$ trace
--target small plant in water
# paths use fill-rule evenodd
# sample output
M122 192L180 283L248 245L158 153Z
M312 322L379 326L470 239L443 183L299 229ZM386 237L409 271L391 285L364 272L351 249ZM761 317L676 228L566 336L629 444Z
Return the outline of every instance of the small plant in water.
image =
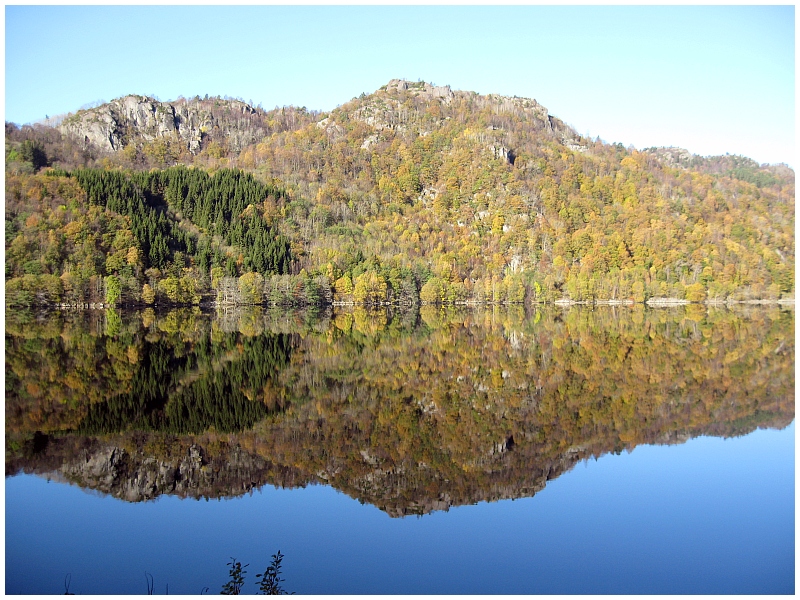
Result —
M282 584L285 580L280 577L281 573L281 563L284 556L279 549L276 554L272 555L272 561L263 574L260 573L255 576L261 578L259 585L259 594L273 595L290 594L282 588ZM230 595L238 595L242 593L242 587L244 583L245 568L249 566L249 564L242 566L241 562L232 557L231 562L226 564L229 566L229 580L222 588L221 594ZM208 590L205 587L203 591Z
M229 576L230 580L223 586L221 594L228 595L240 595L242 586L244 583L245 568L250 564L242 566L241 562L235 560L235 558L231 557L231 562L226 564L230 567L229 572Z
M153 595L154 589L154 581L152 575L146 572L145 571L145 576L147 584L147 595Z
M261 578L259 589L262 594L273 595L288 594L280 585L285 580L280 578L281 564L283 556L279 549L276 554L272 555L272 560L270 565L263 574L257 574L256 576Z
M263 574L259 573L256 577L261 578L259 585L259 593L269 595L295 594L283 589L282 584L285 580L281 576L281 564L284 556L279 550L272 557L271 562ZM231 562L226 563L229 568L229 581L222 586L221 595L241 595L244 582L244 577L247 572L245 569L249 564L244 565L231 556ZM154 577L146 571L145 576L147 587L147 595L154 595ZM67 573L64 583L66 595L73 595L69 590L71 582L71 573ZM201 595L210 590L207 586L200 591ZM168 583L165 592L169 594Z

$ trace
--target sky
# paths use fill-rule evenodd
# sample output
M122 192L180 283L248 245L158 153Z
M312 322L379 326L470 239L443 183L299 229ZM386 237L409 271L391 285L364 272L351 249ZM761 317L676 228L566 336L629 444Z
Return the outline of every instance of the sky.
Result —
M87 104L135 93L155 96L162 101L207 94L242 98L266 109L292 105L328 111L363 93L371 93L394 78L426 81L462 90L533 98L580 133L640 148L677 145L699 155L740 154L764 163L795 163L795 6L455 6L366 6L5 6L5 120L20 124L74 111Z

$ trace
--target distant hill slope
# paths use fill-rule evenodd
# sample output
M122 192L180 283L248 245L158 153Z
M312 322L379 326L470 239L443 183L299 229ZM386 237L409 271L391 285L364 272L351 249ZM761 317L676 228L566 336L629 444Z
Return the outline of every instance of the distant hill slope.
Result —
M101 167L105 172L78 177L98 190L121 190L130 196L107 203L108 192L86 196L93 203L133 219L132 232L142 259L123 274L109 244L95 244L94 267L83 268L84 278L123 275L123 301L140 301L145 282L160 296L159 281L170 271L175 278L188 277L202 293L172 294L173 299L220 295L220 277L258 276L254 301L454 302L587 301L642 301L666 296L692 302L794 298L794 172L784 165L765 166L741 156L698 157L678 148L633 149L581 136L533 99L460 91L423 82L393 80L372 94L363 94L325 114L292 107L264 111L238 100L196 97L167 103L132 95L64 118L59 128L7 126L7 257L7 279L51 275L59 277L69 268L63 252L39 253L47 246L71 247L81 240L58 228L57 220L41 213L37 226L27 219L45 208L27 180L41 167ZM267 250L271 238L281 235L290 250ZM132 206L148 206L150 225L136 225L143 217ZM303 280L284 285L273 278L286 273ZM42 227L54 227L55 242L45 244ZM98 296L97 286L85 285L79 297ZM227 283L227 299L243 301ZM257 270L259 265L282 264L279 270ZM206 169L204 176L176 164ZM70 218L89 214L78 206ZM78 200L70 185L59 188ZM130 178L130 185L110 180ZM108 173L121 168L127 175Z

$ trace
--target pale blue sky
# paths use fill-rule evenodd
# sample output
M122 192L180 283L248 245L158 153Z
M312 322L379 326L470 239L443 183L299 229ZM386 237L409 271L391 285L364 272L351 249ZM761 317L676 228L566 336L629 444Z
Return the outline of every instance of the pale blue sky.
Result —
M549 7L545 6L229 6L7 6L5 10L6 58L5 119L19 124L70 111L95 100L109 100L130 93L154 94L162 100L205 94L239 97L267 108L292 104L327 111L364 92L370 93L393 78L421 79L457 89L532 97L580 132L637 147L678 145L698 154L743 154L762 162L794 162L795 100L794 6Z

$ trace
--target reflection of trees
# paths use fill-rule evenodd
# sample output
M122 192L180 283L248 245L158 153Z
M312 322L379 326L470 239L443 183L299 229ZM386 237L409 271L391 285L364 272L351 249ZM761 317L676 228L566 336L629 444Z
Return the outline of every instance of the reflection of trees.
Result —
M533 489L581 458L631 448L640 443L669 442L706 432L729 436L763 424L786 425L793 417L793 350L790 332L794 315L777 310L748 313L628 310L608 311L577 310L526 320L507 312L440 312L422 316L426 326L408 335L393 335L389 326L373 335L340 335L333 343L318 338L309 341L308 360L287 369L281 376L309 401L279 420L269 420L259 426L260 453L296 464L299 456L308 472L320 474L336 487L374 503L387 502L386 492L398 495L391 503L402 506L411 496L434 499L445 494L463 501L492 489L502 496L503 482L524 482ZM325 453L306 451L317 440L324 440Z
M140 346L131 333L131 324L115 338L103 336L104 320L102 312L87 312L72 317L58 313L50 314L45 320L29 314L9 314L6 320L6 344L5 348L6 370L6 432L25 431L48 432L74 428L84 416L89 406L110 396L130 389L130 382L136 372Z
M220 356L219 350L226 349L226 344L211 345L205 338L194 346L193 353L178 357L165 342L144 343L141 367L131 383L131 392L114 396L104 402L93 405L77 430L88 435L124 431L159 431L173 433L199 433L211 429L222 432L232 432L248 429L265 417L276 404L272 398L267 398L271 405L260 401L265 390L270 389L272 377L286 362L289 349L286 335L244 338L240 348L235 348Z
M219 331L211 342L208 333L209 321L190 311L172 311L159 318L149 309L129 324L123 333L118 323L115 336L99 326L103 315L83 314L54 314L40 324L23 318L9 321L6 347L7 381L6 409L13 415L7 423L7 431L36 430L45 432L75 430L85 434L99 434L120 431L160 431L176 433L198 433L209 429L230 432L249 428L272 410L282 407L282 401L269 394L274 376L286 363L291 349L288 334L249 336Z
M148 458L174 465L201 447L202 465L240 464L250 486L270 482L293 485L321 480L397 515L445 508L449 505L532 494L581 459L632 448L641 443L676 443L698 434L740 435L760 426L786 426L794 417L794 312L778 309L700 310L696 307L652 311L644 308L552 311L527 316L520 310L463 311L424 307L419 313L371 314L362 309L316 320L303 313L259 313L231 315L213 325L197 313L145 314L142 321L125 318L122 330L138 360L121 365L111 338L95 333L95 345L80 347L106 356L88 362L110 365L115 390L124 374L126 385L107 398L93 398L59 428L53 425L48 443L32 444L37 421L24 417L7 420L7 470L56 464L45 456L81 455L70 429L104 437L82 442L98 451L111 445L126 450L125 473L132 475ZM36 328L24 328L34 345L13 328L7 329L7 366L39 363L68 353L58 326L42 323L43 338L36 338ZM247 487L232 485L227 492L211 480L205 470L192 495L238 494ZM23 415L26 403L43 412L31 395L7 393L7 414ZM41 373L55 373L49 368L25 372L13 370L19 388L42 386ZM59 352L41 352L49 343L62 347ZM61 331L77 326L67 320Z

